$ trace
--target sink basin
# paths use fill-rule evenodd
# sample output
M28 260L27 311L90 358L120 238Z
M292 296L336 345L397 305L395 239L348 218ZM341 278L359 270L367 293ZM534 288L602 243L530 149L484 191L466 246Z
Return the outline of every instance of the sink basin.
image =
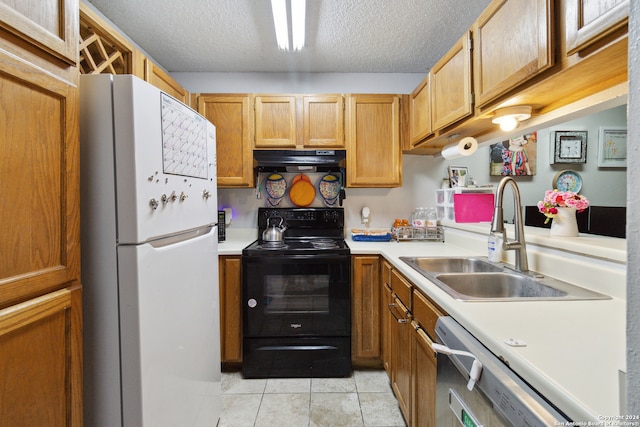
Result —
M467 257L446 258L444 257L401 257L400 259L418 271L449 273L462 273L485 272L497 272L504 271L502 267L477 258Z
M577 300L610 299L609 296L551 278L511 270L502 263L492 263L479 258L469 257L400 257L401 260L446 292L455 299L463 301L526 301L541 300L545 301L562 300Z
M440 274L435 277L454 291L462 295L477 298L512 298L516 297L523 298L550 297L563 297L567 295L567 292L545 285L525 276L506 273L495 273L491 274L479 274L475 275L463 274Z

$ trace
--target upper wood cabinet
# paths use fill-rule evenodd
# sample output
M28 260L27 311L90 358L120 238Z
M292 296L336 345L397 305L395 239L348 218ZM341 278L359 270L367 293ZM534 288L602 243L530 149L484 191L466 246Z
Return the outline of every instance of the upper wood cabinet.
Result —
M473 110L471 91L472 74L471 61L471 35L468 31L434 66L430 72L431 100L431 113L433 130L441 129L454 123L472 114Z
M409 141L409 147L405 147L407 150L413 148L427 137L432 134L431 117L431 102L430 79L429 73L410 95L410 108L409 130L410 134Z
M296 144L296 103L295 96L259 95L255 97L255 148L295 148Z
M402 185L401 172L400 113L400 95L351 95L349 99L349 126L347 142L347 187L396 187Z
M32 1L0 1L0 26L39 49L50 54L72 66L76 66L78 55L78 0L41 0L36 2Z
M344 97L340 95L329 95L256 95L255 100L255 148L344 148Z
M566 39L566 50L569 55L580 51L588 47L612 33L626 26L628 23L630 0L566 0L565 7Z
M343 148L345 144L344 125L344 116L345 104L343 95L312 95L312 96L302 96L303 108L303 146L306 148Z
M475 85L476 105L482 106L553 65L554 61L553 54L552 22L553 12L551 0L504 0L492 3L473 24L474 39Z
M145 80L154 86L187 105L190 105L190 97L188 91L183 87L165 71L152 61L147 58L145 60Z
M198 98L197 108L200 113L216 126L217 179L218 187L250 187L254 185L252 144L251 140L252 128L250 96L246 94L200 94Z

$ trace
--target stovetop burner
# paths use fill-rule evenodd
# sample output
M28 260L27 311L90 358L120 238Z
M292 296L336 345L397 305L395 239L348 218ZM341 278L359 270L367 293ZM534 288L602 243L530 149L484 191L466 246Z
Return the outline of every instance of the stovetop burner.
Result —
M259 208L258 215L258 236L262 236L263 232L274 223L273 217L280 223L280 218L285 229L283 242L267 242L260 239L251 244L243 250L243 255L256 256L262 255L266 256L285 255L312 255L316 254L331 255L349 255L350 251L344 240L344 212L342 208Z

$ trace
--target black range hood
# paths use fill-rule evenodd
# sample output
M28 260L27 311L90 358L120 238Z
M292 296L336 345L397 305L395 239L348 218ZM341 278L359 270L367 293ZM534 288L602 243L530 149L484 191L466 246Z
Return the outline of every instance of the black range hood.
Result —
M346 150L254 150L254 156L255 164L259 171L288 172L323 172L338 171L345 166Z

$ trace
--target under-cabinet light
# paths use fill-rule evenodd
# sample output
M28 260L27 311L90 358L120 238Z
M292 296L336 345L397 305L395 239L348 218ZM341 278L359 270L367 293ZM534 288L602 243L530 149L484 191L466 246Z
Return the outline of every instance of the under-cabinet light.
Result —
M499 125L503 131L510 131L516 128L520 121L526 120L531 117L532 110L532 106L515 106L511 107L507 107L496 110L493 117L492 122Z

